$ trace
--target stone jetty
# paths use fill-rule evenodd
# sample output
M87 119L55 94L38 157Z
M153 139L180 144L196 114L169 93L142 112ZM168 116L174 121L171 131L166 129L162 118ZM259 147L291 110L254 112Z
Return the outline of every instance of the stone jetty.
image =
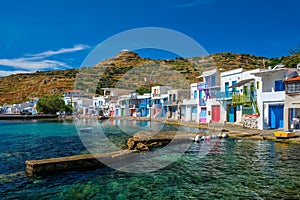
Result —
M204 135L204 133L190 133L186 132L166 131L141 131L136 133L133 138L129 139L127 143L129 149L116 152L103 154L93 155L89 154L65 157L44 159L40 160L29 160L25 162L26 168L26 174L29 176L44 176L55 173L69 171L82 171L93 170L105 166L100 160L107 164L108 163L121 163L127 159L135 156L137 152L146 151L153 147L163 146L167 144L171 141L175 143L192 142L194 137L198 134Z
M25 162L26 168L26 174L33 177L38 176L44 176L55 173L69 171L82 171L93 170L105 166L104 164L99 161L100 160L106 161L105 163L122 161L123 160L129 158L131 154L137 151L124 150L122 151L110 153L94 155L89 154L65 157L55 158L36 160L29 160Z
M0 120L9 120L26 119L44 119L57 118L58 116L59 115L53 114L46 114L30 115L13 114L0 114Z

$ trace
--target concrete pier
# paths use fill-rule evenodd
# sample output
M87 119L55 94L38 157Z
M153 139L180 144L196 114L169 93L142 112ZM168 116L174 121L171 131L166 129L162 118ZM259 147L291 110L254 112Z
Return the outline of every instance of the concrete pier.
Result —
M149 131L140 131L132 138L128 140L127 144L129 150L124 150L116 152L103 154L93 155L90 154L74 156L55 158L46 159L38 160L29 160L25 162L26 168L26 174L29 176L44 176L55 173L67 171L80 171L93 170L104 166L104 164L98 160L104 161L104 163L112 163L115 165L122 165L122 162L126 161L126 159L134 158L137 154L133 154L142 151L148 151L150 147L154 147L163 146L167 144L171 141L177 143L188 142L192 142L194 137L198 134L203 135L205 133L189 133L170 131L163 131L159 132Z
M130 157L130 155L136 151L125 150L121 151L111 153L103 154L99 154L94 156L90 154L74 156L55 158L46 159L38 160L29 160L25 162L26 168L26 174L29 176L44 176L55 173L69 171L81 171L94 170L101 167L106 166L97 159L106 161L106 163L111 162L116 162L121 161Z
M59 115L53 114L46 114L32 115L28 115L12 114L0 114L0 120L9 120L26 119L42 119L57 118L58 116Z

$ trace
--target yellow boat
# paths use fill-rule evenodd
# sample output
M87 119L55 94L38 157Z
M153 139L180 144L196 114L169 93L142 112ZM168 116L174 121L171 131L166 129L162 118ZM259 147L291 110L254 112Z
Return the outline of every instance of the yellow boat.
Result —
M277 138L291 138L296 136L295 132L285 131L276 131L275 133L274 131L274 136Z

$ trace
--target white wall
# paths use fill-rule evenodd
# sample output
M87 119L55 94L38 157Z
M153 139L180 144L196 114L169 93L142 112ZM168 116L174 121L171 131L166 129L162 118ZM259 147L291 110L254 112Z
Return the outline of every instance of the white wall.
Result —
M260 77L256 76L256 81L259 81L260 88L257 91L257 102L260 113L260 116L258 120L258 129L262 130L267 128L269 123L268 119L269 113L269 105L274 104L283 104L285 101L285 91L279 91L275 92L275 80L284 80L286 77L286 71L275 71L269 70L269 73L267 73L263 75L259 75Z
M220 75L220 87L221 91L225 91L225 83L228 82L229 82L229 88L232 84L232 81L237 81L237 82L241 81L241 74L243 70L244 69L240 68L238 69L232 70L224 72L223 71Z

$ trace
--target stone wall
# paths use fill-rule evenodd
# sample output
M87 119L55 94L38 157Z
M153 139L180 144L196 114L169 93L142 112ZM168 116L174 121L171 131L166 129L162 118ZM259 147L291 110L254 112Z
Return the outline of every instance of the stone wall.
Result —
M258 117L256 116L251 116L245 115L243 125L244 128L255 129L259 128L258 127Z

